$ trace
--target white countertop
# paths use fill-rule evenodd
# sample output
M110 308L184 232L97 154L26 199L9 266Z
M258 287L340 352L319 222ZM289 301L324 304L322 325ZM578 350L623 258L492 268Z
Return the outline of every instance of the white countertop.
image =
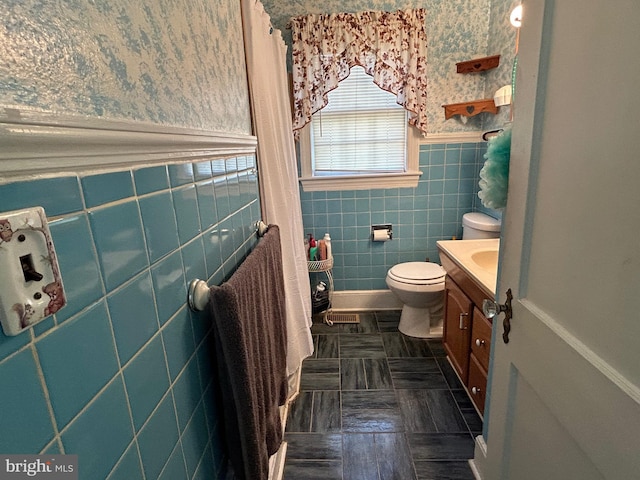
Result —
M437 241L438 248L447 254L452 260L478 283L491 293L495 295L497 276L499 245L500 240L496 238L494 239L454 240L449 240Z

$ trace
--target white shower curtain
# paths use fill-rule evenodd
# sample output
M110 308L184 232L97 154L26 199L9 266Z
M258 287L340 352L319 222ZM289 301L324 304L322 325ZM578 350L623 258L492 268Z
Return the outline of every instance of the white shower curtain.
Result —
M304 237L290 105L286 67L286 46L279 30L272 29L269 17L259 0L242 0L242 11L245 35L245 46L255 132L258 139L258 168L263 219L266 223L278 224L281 236L287 316L287 372L290 376L299 369L301 362L313 352L313 343L310 331L311 321L311 306L308 273L303 241Z

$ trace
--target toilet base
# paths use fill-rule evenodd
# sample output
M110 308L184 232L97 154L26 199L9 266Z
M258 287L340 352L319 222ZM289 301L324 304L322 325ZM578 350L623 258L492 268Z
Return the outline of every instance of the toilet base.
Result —
M441 338L443 334L443 306L439 305L435 307L425 308L418 308L409 306L405 304L402 310L398 330L405 335L417 338Z

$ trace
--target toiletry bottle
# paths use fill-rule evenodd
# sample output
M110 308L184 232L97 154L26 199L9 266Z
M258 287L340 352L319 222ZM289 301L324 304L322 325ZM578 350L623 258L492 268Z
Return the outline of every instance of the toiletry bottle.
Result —
M326 246L326 258L328 259L332 257L332 252L331 239L329 233L325 233L325 235L323 239Z
M319 260L323 261L327 259L327 251L326 242L323 240L325 239L321 239L317 241L318 247L318 252Z
M309 257L309 253L310 247L308 238L305 235L304 242L304 246L306 258L308 261Z
M308 248L307 256L308 260L314 261L313 254L314 256L315 251L312 251L312 248L315 248L317 245L312 233L307 234L309 237L308 243L309 245L309 250Z

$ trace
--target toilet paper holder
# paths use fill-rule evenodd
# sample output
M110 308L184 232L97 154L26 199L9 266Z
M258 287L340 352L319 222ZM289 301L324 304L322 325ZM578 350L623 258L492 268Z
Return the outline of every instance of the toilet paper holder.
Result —
M377 224L375 225L371 225L371 240L375 242L376 241L387 241L393 239L393 232L391 224Z

